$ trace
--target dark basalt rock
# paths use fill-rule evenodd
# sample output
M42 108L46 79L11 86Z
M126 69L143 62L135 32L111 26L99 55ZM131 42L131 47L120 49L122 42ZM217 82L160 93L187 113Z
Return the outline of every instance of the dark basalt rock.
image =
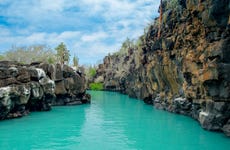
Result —
M100 64L93 82L98 81L104 84L105 90L111 90L119 89L120 92L136 98L143 99L145 103L154 105L157 108L184 115L190 116L199 121L201 125L204 129L218 131L224 131L229 137L230 99L230 22L229 11L230 13L229 0L177 0L173 1L169 0L163 0L163 14L160 37L158 37L159 23L159 18L155 18L156 22L151 25L145 35L140 37L138 45L127 49L127 52L132 49L132 53L117 55L109 55L104 58L104 62Z
M191 114L192 103L187 100L184 98L177 98L173 100L172 108L171 110L172 112L181 114L186 115L191 115L190 112Z
M230 136L230 120L228 120L228 122L224 125L222 129L225 134L225 135Z
M84 94L83 99L82 97L81 101L83 104L87 104L90 103L91 95L87 94Z
M59 63L55 66L53 65L37 62L30 65L23 65L16 62L4 61L0 63L0 120L21 117L28 114L30 110L31 111L47 111L51 110L51 105L69 105L90 103L90 96L85 93L86 88L86 84L84 75L79 75L75 70L68 66L62 67Z
M143 101L147 104L151 104L149 105L153 104L153 99L151 95L150 96L143 99Z

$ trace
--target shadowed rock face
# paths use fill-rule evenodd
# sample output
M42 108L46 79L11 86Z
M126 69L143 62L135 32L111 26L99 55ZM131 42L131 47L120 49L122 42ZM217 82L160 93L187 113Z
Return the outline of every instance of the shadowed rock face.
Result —
M46 111L50 110L52 105L70 105L88 103L90 102L90 96L85 93L86 88L85 84L85 77L80 73L65 65L61 66L60 64L54 65L47 64L43 63L34 63L30 65L23 65L16 62L2 61L0 64L0 120L3 119L15 118L23 116L29 113L29 111Z
M187 0L183 1L179 0L163 0L163 13L161 29L161 36L158 38L157 34L159 29L158 18L154 24L150 26L146 34L140 37L141 44L129 49L128 55L115 55L105 56L103 64L99 65L95 81L99 80L103 82L106 90L118 91L143 100L148 104L152 104L157 108L167 110L171 112L187 115L197 119L205 129L219 131L223 130L226 135L230 135L229 125L230 119L230 39L230 0L225 0L221 1L217 0Z

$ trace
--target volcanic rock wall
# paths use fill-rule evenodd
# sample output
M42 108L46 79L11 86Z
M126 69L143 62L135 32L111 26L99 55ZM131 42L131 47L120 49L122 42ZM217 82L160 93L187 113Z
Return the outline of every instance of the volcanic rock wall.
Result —
M156 18L154 24L150 26L146 34L140 37L141 43L129 48L128 54L124 55L115 54L104 57L104 63L99 65L97 71L97 75L94 80L96 82L103 82L106 90L118 91L143 100L149 104L153 104L156 108L167 110L171 112L187 115L193 117L201 123L202 127L208 130L223 131L230 137L230 0L163 0L162 8L163 12L162 21L161 25L159 26L159 18ZM160 37L158 37L159 27L161 30Z
M86 87L85 79L84 75L65 65L61 66L60 64L54 65L47 64L43 63L35 63L28 65L24 65L16 62L6 61L2 61L0 64L0 120L4 119L15 118L23 116L29 113L29 111L46 111L50 110L52 105L72 105L76 104L89 103L90 97L89 95L85 93Z

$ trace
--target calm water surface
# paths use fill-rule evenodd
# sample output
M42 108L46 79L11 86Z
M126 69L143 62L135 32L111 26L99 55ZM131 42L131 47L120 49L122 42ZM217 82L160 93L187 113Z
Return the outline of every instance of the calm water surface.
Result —
M3 150L44 150L128 150L200 150L230 150L230 138L226 138L223 134L205 131L201 128L197 122L190 118L184 116L173 114L167 112L154 109L152 106L146 105L141 101L136 99L132 99L127 96L111 92L89 92L92 96L92 103L89 105L74 106L66 107L54 107L52 111L48 112L38 112L32 113L28 116L18 119L8 120L0 122L0 149Z

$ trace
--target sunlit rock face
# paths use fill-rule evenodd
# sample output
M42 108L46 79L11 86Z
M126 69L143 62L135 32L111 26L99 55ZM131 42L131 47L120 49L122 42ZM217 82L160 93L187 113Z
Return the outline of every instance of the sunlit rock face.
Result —
M104 83L104 89L109 90L118 91L143 100L149 104L153 104L155 107L173 112L190 116L198 120L204 129L219 131L224 131L226 135L230 135L229 129L230 107L230 26L229 22L230 16L230 0L224 0L220 1L216 0L163 0L162 8L163 12L161 25L159 27L159 18L155 19L155 23L151 24L146 33L140 37L136 45L129 48L127 53L122 55L116 54L105 56L103 64L99 65L94 82L99 81ZM161 28L160 36L157 36Z
M50 110L52 105L70 105L88 103L90 102L90 96L85 93L86 89L85 77L77 71L68 66L45 64L47 63L33 63L29 65L23 65L19 63L15 62L7 61L1 61L0 64L0 120L4 119L15 118L20 117L26 115L31 111L46 111Z

